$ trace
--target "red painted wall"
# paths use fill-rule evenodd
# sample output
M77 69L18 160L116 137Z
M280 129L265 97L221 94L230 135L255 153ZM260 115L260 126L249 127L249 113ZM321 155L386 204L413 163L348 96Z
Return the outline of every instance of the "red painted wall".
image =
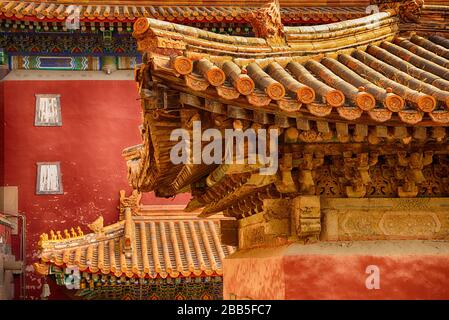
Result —
M364 299L368 300L373 299L395 300L410 299L425 299L449 300L449 255L444 255L415 254L415 255L376 256L364 255L346 255L342 256L330 255L318 255L290 256L283 259L286 283L285 299L305 299L309 300L324 299L336 300L340 299L349 300ZM379 288L367 289L366 282L369 275L366 271L368 266L376 266L379 271Z
M249 250L238 252L225 259L223 264L224 286L223 299L248 299L273 300L277 299L300 300L350 300L361 299L365 300L382 299L386 300L411 299L428 299L449 300L449 247L446 242L405 241L389 242L391 241L365 242L352 242L347 246L341 246L341 243L323 243L307 245L295 244L277 248L268 248ZM377 267L376 274L378 287L373 287L373 267ZM309 250L310 246L318 249Z
M4 122L4 149L2 153L4 157L3 185L19 186L19 211L25 214L27 218L27 281L30 298L36 298L40 296L42 280L34 274L31 264L37 261L37 243L40 234L51 229L60 230L80 225L84 231L88 231L86 226L100 215L104 216L106 225L117 221L118 191L124 188L130 191L126 177L126 164L120 153L124 148L141 142L138 127L141 123L140 108L135 83L127 80L27 81L12 80L0 82L0 93L4 93ZM35 105L35 94L61 94L62 127L34 127ZM60 161L64 195L35 195L36 173L36 162L47 162ZM189 196L184 195L173 200L157 199L153 196L146 196L145 204L178 204L185 203ZM51 297L61 298L59 292L53 292Z

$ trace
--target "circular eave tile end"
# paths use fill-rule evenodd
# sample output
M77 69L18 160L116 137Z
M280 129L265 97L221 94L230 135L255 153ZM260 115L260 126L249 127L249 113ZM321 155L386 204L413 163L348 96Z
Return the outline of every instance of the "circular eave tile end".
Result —
M342 106L345 102L345 97L343 93L337 90L333 90L328 93L327 93L325 97L328 104L333 107L338 107Z
M282 99L285 95L285 88L279 83L274 83L272 84L271 84L266 88L266 92L269 97L274 100L278 100Z
M182 75L190 74L192 72L193 68L193 62L188 58L183 56L179 56L174 59L173 66L176 72Z
M315 102L315 96L316 98L315 91L311 88L307 87L303 87L297 90L297 97L300 102L307 104L312 103L314 100Z
M385 105L387 109L393 112L398 112L404 108L405 104L405 102L403 98L397 95L389 95L385 100Z
M138 18L134 24L133 29L134 36L135 35L141 35L147 31L149 29L150 25L149 20L146 18Z
M211 85L216 86L221 86L225 81L226 77L224 73L220 68L216 67L214 67L207 71L207 76L206 74L207 79Z
M243 95L248 95L252 93L253 93L255 86L254 81L249 77L242 77L238 79L236 84L236 88L239 93Z
M361 109L365 111L368 111L374 109L376 102L375 98L370 94L365 92L361 92L357 94L356 100L357 106Z
M437 103L435 98L431 96L425 95L427 96L420 97L418 100L418 105L419 109L425 112L430 112L434 110L436 106Z

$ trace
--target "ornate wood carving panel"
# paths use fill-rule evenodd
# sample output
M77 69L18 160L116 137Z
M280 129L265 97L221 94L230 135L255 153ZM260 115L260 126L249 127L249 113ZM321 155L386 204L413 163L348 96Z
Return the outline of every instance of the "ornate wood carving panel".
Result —
M370 240L379 239L383 240L404 239L449 239L449 200L445 198L415 198L403 199L384 198L380 199L322 199L323 232L320 239L331 241L360 240Z

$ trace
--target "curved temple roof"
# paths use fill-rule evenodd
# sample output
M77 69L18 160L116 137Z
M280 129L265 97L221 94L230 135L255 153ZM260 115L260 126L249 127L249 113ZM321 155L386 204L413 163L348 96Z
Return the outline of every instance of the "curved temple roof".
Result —
M247 13L256 8L265 1L245 1L241 3L233 1L222 5L216 1L216 5L204 6L204 2L177 1L178 3L171 1L170 6L164 1L92 1L88 3L81 1L69 3L58 1L0 1L0 14L8 18L32 18L48 20L64 20L73 12L72 4L80 5L80 19L86 21L134 21L141 17L146 17L170 21L202 21L207 22L236 21L244 21ZM348 1L344 2L338 1L338 6L330 10L320 7L318 2L315 8L311 2L306 6L298 6L288 2L281 10L284 21L326 21L330 22L349 19L364 16L366 5L361 5L360 1ZM334 4L329 0L330 5Z
M212 275L222 275L222 261L226 255L230 254L234 251L233 247L222 245L220 239L220 219L198 219L195 214L186 214L176 215L168 205L163 211L157 210L148 214L148 208L142 207L138 215L132 215L131 211L127 211L125 219L107 227L97 229L95 233L70 237L58 240L47 239L40 242L41 250L40 256L41 262L33 264L37 272L45 275L48 271L48 265L65 266L78 266L81 272L108 274L119 277L147 278Z
M152 61L152 76L172 84L175 89L248 109L265 111L269 113L283 112L290 117L325 117L332 119L353 121L358 119L374 123L381 122L415 124L425 121L436 123L449 123L449 46L446 39L437 36L425 39L415 35L409 39L398 37L398 19L395 11L386 11L363 18L325 25L305 27L283 27L284 39L256 38L247 38L215 34L198 29L152 19L143 18L137 21L134 28L134 35L138 40L139 50L146 52L148 61Z

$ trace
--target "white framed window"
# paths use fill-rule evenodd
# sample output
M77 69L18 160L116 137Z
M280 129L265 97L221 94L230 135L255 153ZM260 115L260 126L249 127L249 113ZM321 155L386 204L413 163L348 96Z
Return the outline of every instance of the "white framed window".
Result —
M40 195L49 194L63 194L62 179L61 180L60 162L37 162L37 173L36 194Z
M62 119L60 101L60 94L36 94L35 126L62 126Z

